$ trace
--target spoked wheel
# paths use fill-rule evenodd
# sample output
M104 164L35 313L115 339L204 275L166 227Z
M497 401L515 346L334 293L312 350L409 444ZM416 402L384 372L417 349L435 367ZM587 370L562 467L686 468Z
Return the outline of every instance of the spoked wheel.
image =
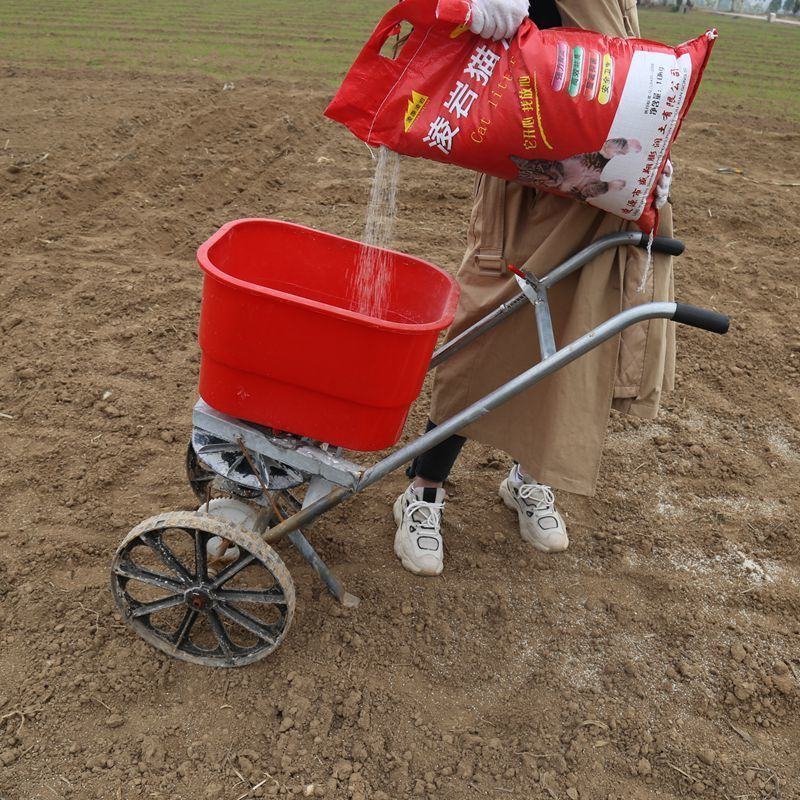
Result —
M111 571L111 588L116 603L128 625L150 644L176 658L208 666L225 667L241 666L266 657L280 645L292 621L295 605L294 586L287 569L278 554L253 533L219 519L191 512L172 512L155 516L142 522L129 533L116 552ZM215 563L208 557L207 546L211 537L220 537L238 549L234 560L226 564Z

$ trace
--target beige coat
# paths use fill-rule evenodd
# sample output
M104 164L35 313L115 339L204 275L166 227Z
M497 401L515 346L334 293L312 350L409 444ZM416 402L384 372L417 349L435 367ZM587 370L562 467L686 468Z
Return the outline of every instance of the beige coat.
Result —
M461 434L504 451L519 461L528 473L551 486L581 494L593 494L611 407L650 419L657 414L662 393L671 389L674 381L674 327L660 319L632 327L466 428ZM523 265L539 277L594 240L632 225L590 206L487 176L478 177L468 236L468 249L457 277L463 289L459 308L449 336L456 334L520 291L506 264ZM628 247L605 253L551 289L549 294L557 346L567 344L624 308L651 300L673 300L672 258L654 254L651 273L644 292L639 292L647 260L644 250ZM539 361L538 341L532 307L524 309L484 335L437 369L430 418L440 423ZM565 26L597 30L615 36L639 35L635 0L556 0ZM673 235L670 204L662 209L659 234Z

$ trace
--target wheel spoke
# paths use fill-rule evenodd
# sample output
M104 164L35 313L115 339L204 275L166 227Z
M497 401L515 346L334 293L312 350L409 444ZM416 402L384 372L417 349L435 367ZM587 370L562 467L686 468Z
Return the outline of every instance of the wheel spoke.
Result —
M174 636L174 644L176 649L179 649L188 636L200 612L192 608L188 608Z
M184 598L182 594L168 596L158 600L147 603L143 603L132 606L131 616L135 618L146 616L178 606L184 602Z
M226 603L237 602L286 605L286 600L285 596L281 590L276 588L263 590L247 589L241 589L221 590L217 592L218 599Z
M222 570L217 576L213 582L211 588L217 589L244 569L256 560L255 556L248 552L242 552L237 560Z
M211 609L208 613L208 621L218 641L220 647L223 653L227 657L231 656L237 646L232 642L219 617L215 609Z
M171 577L139 567L134 564L128 559L118 563L114 568L115 574L122 577L135 580L148 585L157 587L172 593L183 591L183 585Z
M141 540L151 548L166 566L186 581L191 581L193 577L192 575L164 542L160 534L150 533L142 535Z
M271 644L275 643L275 635L270 626L265 625L247 614L235 608L224 603L219 603L217 606L218 611L243 628L258 638Z
M207 532L198 529L194 531L195 549L195 570L197 578L204 581L208 579L208 565L207 544L210 538Z

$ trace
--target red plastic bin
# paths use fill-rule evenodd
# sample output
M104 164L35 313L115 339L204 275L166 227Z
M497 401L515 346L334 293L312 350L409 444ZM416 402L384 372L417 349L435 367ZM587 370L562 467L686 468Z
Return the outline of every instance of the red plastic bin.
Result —
M241 219L226 224L198 249L197 261L205 273L199 335L201 351L200 396L213 407L232 416L355 450L378 450L394 444L400 436L410 405L418 397L439 332L451 325L460 291L454 279L438 267L410 256L390 251L387 311L380 319L353 312L347 290L362 245L358 242L291 223L268 219Z

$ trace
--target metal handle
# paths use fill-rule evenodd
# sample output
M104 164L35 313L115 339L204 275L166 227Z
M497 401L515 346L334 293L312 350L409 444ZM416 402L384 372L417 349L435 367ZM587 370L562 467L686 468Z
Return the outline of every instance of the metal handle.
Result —
M728 318L718 313L686 305L669 302L650 302L624 310L559 350L435 427L424 435L395 451L366 470L355 487L335 487L330 492L268 531L268 541L272 543L287 534L306 525L325 511L339 504L350 496L361 491L453 434L458 433L470 424L554 372L607 341L631 325L650 319L669 319L717 333L726 333L729 323Z
M540 286L546 289L552 286L608 249L628 245L645 248L648 246L649 235L640 231L621 231L607 235L596 240L539 279ZM652 251L674 255L680 255L685 249L684 244L678 240L667 237L657 237L653 238ZM528 265L522 264L522 270L526 269Z
M654 236L651 249L654 252L662 253L674 256L679 256L685 251L685 244L680 240L668 237ZM643 233L639 247L646 248L649 240L649 236Z
M728 332L730 324L730 318L720 313L683 303L676 303L676 309L672 318L674 322L687 325L710 332L723 335Z

